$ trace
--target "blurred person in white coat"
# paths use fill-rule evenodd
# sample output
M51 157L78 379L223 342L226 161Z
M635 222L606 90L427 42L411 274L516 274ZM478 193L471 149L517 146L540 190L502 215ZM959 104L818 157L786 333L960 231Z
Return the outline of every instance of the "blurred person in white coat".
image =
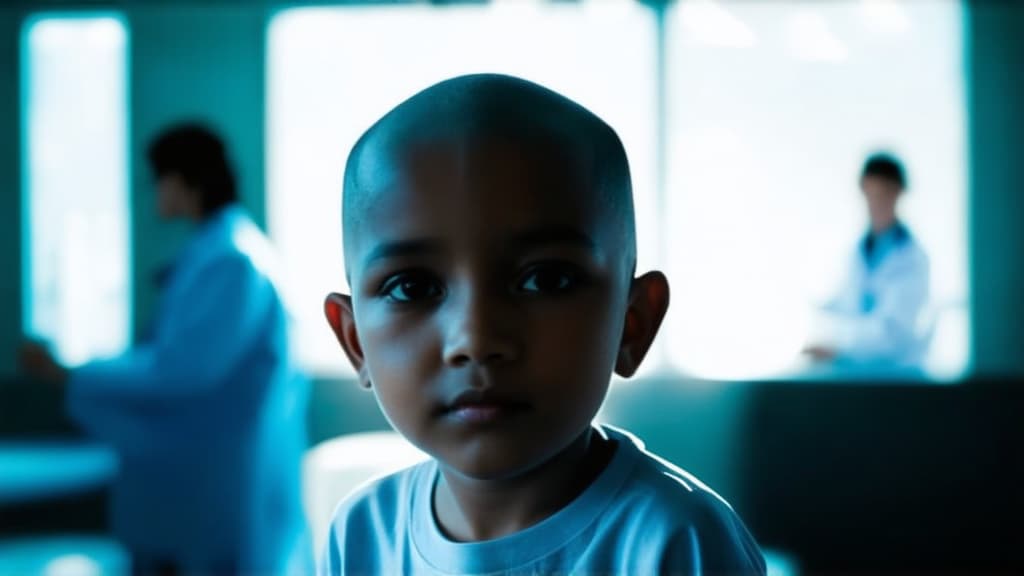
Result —
M164 219L185 219L195 223L193 234L164 276L160 305L151 337L120 356L68 369L58 363L42 343L26 344L21 353L22 366L32 375L65 388L66 409L86 432L116 448L121 466L111 493L111 521L114 534L131 552L134 574L279 574L305 572L311 565L311 552L301 511L299 469L304 447L308 383L296 370L289 352L288 316L268 240L238 204L234 179L221 138L200 124L182 124L163 132L151 144L148 156L155 175L160 216Z
M899 159L889 153L877 153L867 159L861 172L860 187L867 205L870 227L858 243L850 257L844 281L835 295L823 308L818 330L820 334L804 351L813 361L845 369L905 370L919 368L929 342L927 314L929 295L929 258L908 227L898 216L897 207L907 188L906 172Z

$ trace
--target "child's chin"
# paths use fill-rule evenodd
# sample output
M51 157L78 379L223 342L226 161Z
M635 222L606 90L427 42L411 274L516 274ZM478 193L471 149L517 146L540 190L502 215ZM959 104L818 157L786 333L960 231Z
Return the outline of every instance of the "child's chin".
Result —
M462 446L458 453L444 459L444 465L465 477L481 481L490 481L507 480L522 475L539 464L527 454L521 454L517 450L506 448L489 447L482 443L474 446Z

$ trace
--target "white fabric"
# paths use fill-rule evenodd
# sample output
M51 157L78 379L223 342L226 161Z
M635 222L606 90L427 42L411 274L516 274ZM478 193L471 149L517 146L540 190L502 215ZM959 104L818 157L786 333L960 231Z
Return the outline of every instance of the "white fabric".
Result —
M451 542L438 530L432 510L431 494L439 473L436 461L428 461L379 480L344 501L337 510L320 567L320 576L391 574L765 574L765 563L756 543L728 504L691 475L645 451L641 443L627 433L605 426L597 429L617 444L613 458L602 473L580 496L546 520L512 535L488 541L465 543Z

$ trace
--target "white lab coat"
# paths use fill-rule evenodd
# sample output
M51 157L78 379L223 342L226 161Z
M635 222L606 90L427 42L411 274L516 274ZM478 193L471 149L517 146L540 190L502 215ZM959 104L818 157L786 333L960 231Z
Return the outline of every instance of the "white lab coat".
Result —
M269 242L238 206L228 206L204 221L176 260L163 294L153 340L111 360L92 362L72 372L67 399L69 413L89 432L117 448L121 470L112 491L112 528L133 554L175 563L186 573L282 574L286 564L305 566L309 553L299 491L300 460L305 446L305 413L309 383L295 371L289 352L288 318L275 275Z
M900 224L896 228L883 236L875 250L879 251L871 265L865 253L864 241L860 242L850 258L845 279L830 302L825 306L828 342L837 352L836 361L838 365L887 369L919 368L930 341L931 328L927 316L929 293L929 261L926 254L912 235Z

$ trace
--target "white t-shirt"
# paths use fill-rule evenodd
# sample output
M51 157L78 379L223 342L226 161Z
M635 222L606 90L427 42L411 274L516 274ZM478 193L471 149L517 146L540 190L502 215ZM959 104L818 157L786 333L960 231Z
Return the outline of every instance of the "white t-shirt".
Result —
M610 463L583 493L549 518L514 534L480 542L455 542L445 537L438 527L432 510L432 492L439 476L438 465L432 460L380 479L347 498L336 511L319 571L321 576L387 574L673 574L765 574L765 563L756 543L728 503L688 473L645 451L641 442L627 433L602 425L596 429L617 445Z

